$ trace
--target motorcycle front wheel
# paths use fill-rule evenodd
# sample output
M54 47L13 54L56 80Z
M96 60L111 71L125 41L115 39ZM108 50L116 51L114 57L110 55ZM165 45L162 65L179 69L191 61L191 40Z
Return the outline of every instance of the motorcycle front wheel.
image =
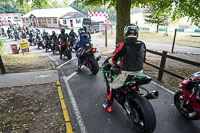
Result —
M138 95L136 95L134 99L131 100L130 105L131 111L130 115L128 115L129 118L133 124L134 129L139 133L153 133L156 127L156 119L154 110L152 106L148 100L142 96Z
M194 112L194 109L189 105L185 106L187 105L184 105L184 96L181 90L180 90L176 92L174 96L174 102L177 109L184 117L190 120L197 120L199 119L197 115L196 116L196 112Z
M72 55L71 51L69 47L67 47L66 50L66 56L67 56L70 61L72 57Z

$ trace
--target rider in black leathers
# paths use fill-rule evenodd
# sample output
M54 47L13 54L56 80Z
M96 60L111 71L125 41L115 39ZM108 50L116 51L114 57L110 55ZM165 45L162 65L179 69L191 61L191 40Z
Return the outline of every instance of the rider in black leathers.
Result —
M74 31L74 29L71 29L71 32L69 34L69 38L70 46L73 47L74 43L76 40L75 40L77 35L76 34Z
M60 38L61 42L60 40L61 46L60 57L60 59L62 59L62 55L64 50L65 50L66 47L63 47L62 45L64 42L68 42L69 38L68 34L66 33L65 35L65 29L62 28L61 30L61 34L59 34L58 38L58 42Z
M52 35L50 36L50 40L53 40L53 55L55 52L55 46L57 41L57 37L54 30L53 32L52 30Z

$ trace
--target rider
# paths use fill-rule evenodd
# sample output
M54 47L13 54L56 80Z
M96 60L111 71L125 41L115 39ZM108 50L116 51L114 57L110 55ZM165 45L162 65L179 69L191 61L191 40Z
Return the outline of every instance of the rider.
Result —
M76 33L75 33L73 28L72 27L70 34L69 32L69 37L70 41L69 39L71 47L73 46L76 36Z
M75 50L77 51L78 65L78 69L79 71L82 65L81 62L81 55L80 54L83 48L84 44L86 44L90 43L90 41L88 35L88 33L87 35L84 28L80 28L78 31L79 34L78 39L78 43L76 45Z
M54 44L53 42L53 55L55 52L55 46L57 39L57 37L55 31L52 31L52 35L50 36L50 40L53 40Z
M11 38L10 35L11 31L9 27L7 30L7 32L9 39Z
M87 27L85 26L83 26L83 30L84 28L86 35L87 33L91 41L91 37L90 32L89 32Z
M67 43L68 41L69 36L68 36L67 32L65 35L65 29L63 28L61 28L61 34L59 34L58 39L58 40L61 39L61 48L60 55L60 59L62 59L62 57L63 51L67 48L63 46L63 43Z
M110 85L110 91L108 95L107 96L107 103L103 104L103 108L109 112L112 112L112 106L114 98L113 90L116 89L120 89L123 85L125 81L129 75L133 75L137 73L143 73L143 63L145 62L146 58L146 50L145 43L137 40L138 37L139 27L133 24L128 24L130 25L125 26L124 31L124 37L125 41L126 42L117 44L116 47L114 54L109 60L109 64L113 66L115 65L119 58L121 62L120 66L121 72L113 81Z

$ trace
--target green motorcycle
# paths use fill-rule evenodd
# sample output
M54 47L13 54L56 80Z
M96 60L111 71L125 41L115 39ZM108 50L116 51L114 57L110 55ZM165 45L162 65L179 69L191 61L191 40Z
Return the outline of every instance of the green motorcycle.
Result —
M141 86L142 85L150 83L152 79L148 76L140 73L137 73L137 74L129 76L128 77L125 82L123 86L119 89L115 89L113 90L114 98L122 107L126 112L129 119L133 124L134 129L139 133L151 133L155 130L156 126L156 119L154 110L150 102L148 101L151 99L156 99L158 96L158 92L156 91L151 92L151 93L146 89ZM112 67L108 62L109 58L107 59L106 59L102 65L102 74L107 86L107 94L109 94L109 85L121 72L119 68L120 67ZM142 91L140 90L142 90L146 92L146 94L141 93Z

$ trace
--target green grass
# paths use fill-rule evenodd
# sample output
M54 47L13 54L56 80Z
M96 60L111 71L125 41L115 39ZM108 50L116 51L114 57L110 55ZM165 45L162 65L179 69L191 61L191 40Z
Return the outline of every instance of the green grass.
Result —
M140 31L138 39L143 41L145 42L160 43L172 45L174 36L174 32L168 32L168 36L164 36L164 33L166 32L158 32L158 33L151 31ZM184 46L195 47L200 48L200 38L198 37L192 37L180 32L177 32L176 38L175 45ZM113 33L111 36L111 32L108 32L108 39L115 39L116 37L116 31L113 31ZM95 33L97 34L92 34L92 37L99 37L103 38L106 36L99 33ZM194 34L199 34L200 36L200 33L196 33Z

